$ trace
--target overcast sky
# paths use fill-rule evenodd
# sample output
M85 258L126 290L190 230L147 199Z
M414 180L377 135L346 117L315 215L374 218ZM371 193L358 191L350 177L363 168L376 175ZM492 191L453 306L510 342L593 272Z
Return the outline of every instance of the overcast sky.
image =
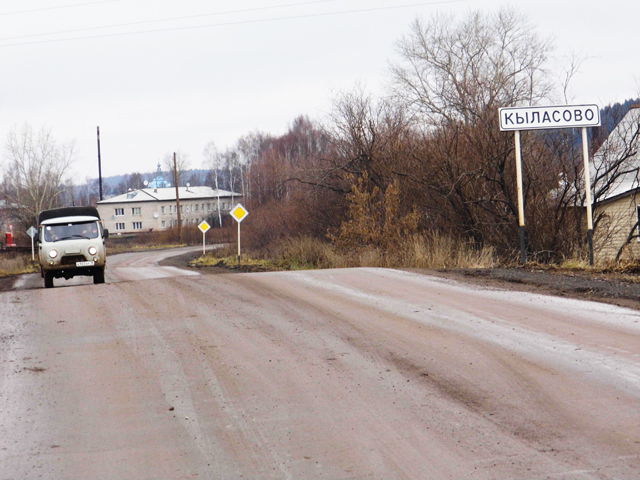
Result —
M100 127L103 176L155 170L158 160L175 150L188 154L192 167L201 167L203 146L213 140L221 150L232 146L239 137L256 130L276 135L283 134L296 116L303 115L322 120L330 110L332 96L361 82L373 93L383 92L389 63L397 59L393 43L409 30L409 25L416 17L428 18L438 12L452 12L463 15L470 10L494 11L507 4L527 15L541 36L553 36L558 59L575 52L586 58L572 84L571 103L596 103L601 106L639 96L640 86L640 28L640 3L636 0L460 0L454 1L384 0L236 0L232 2L195 0L0 0L0 141L3 149L9 130L27 123L36 128L48 126L57 140L75 140L78 156L73 170L75 184L98 176L96 126Z

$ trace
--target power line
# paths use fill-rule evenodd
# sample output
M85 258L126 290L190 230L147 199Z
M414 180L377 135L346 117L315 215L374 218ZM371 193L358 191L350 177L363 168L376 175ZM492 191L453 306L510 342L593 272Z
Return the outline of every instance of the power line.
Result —
M59 6L47 7L35 9L20 11L1 13L0 12L0 16L16 15L29 13L33 13L43 11L69 8L80 7L98 4L118 2L123 0L101 0L99 1L89 2L87 3L75 4Z
M11 37L0 38L0 41L16 40L21 39L63 34L104 29L146 24L158 23L170 21L176 21L213 16L219 16L240 13L245 13L257 11L315 4L339 1L340 0L315 0L317 1L295 3L245 9L194 15L153 20L142 21L102 26L43 33ZM120 0L107 0L110 1L122 1ZM97 3L105 3L103 2L94 2Z
M108 34L92 35L60 39L54 39L15 43L0 45L0 47L7 47L59 42L91 39L154 33L195 29L210 28L248 24L264 23L296 19L330 16L388 10L434 5L466 2L470 0L441 0L434 1L392 6L349 10L341 11L278 17L264 19L250 20L243 20L231 22L180 27L174 27L150 30L141 30L137 31ZM10 37L12 38L0 39L2 41L25 37ZM88 30L100 29L108 27L96 27ZM201 16L212 15L216 14L204 14ZM322 1L333 1L331 0L319 0ZM75 31L69 31L68 33L72 33ZM38 34L41 35L50 35L48 34Z

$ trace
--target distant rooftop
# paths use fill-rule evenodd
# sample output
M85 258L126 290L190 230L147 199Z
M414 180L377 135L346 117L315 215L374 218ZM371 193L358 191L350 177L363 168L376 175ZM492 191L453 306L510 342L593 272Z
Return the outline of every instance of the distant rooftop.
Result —
M159 201L176 201L176 190L174 186L168 188L145 188L137 190L133 190L126 193L97 202L98 204L150 202ZM188 187L179 187L179 196L181 201L185 201L199 199L215 199L218 197L242 197L242 194L237 193L224 190L218 190L205 186L192 186Z

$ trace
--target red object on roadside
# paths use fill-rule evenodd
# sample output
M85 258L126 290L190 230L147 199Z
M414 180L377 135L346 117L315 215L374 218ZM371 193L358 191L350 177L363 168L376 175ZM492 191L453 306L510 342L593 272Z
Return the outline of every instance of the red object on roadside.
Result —
M12 236L12 232L6 232L6 242L5 244L7 247L12 246L17 246L13 243Z

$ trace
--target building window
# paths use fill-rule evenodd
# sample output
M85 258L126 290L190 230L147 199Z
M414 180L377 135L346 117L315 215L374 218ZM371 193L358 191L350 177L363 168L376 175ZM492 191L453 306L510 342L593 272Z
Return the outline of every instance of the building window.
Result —
M161 206L161 213L164 214L165 214L165 206Z
M124 230L125 228L125 223L117 223L115 224L115 228L118 232L118 230Z
M209 203L207 203L207 211L210 212L211 210L211 204Z
M134 230L138 230L142 229L142 222L133 222L133 228Z
M116 208L115 211L115 216L123 216L124 214L124 208Z
M164 229L166 228L166 223L167 222L163 221L161 223L161 228Z
M204 212L205 211L205 207L203 203L201 206L202 212Z
M141 207L133 207L132 210L132 215L141 215Z

